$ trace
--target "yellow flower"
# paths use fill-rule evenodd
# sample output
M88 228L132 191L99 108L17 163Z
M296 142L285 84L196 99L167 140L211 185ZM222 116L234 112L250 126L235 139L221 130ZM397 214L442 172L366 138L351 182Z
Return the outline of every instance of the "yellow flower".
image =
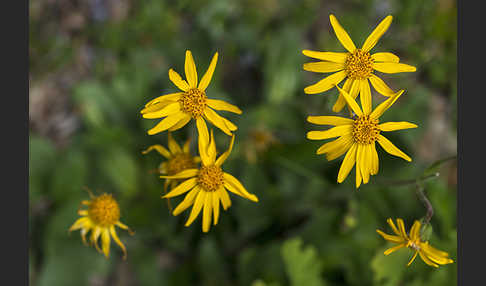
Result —
M387 255L403 247L407 247L415 251L415 252L411 259L406 266L410 266L418 254L426 264L435 267L446 264L453 263L453 260L449 258L449 254L447 252L441 251L429 245L428 241L422 241L420 234L421 223L416 220L412 226L409 236L407 234L405 230L403 219L397 219L398 229L394 224L393 220L390 218L386 220L396 235L389 235L379 230L375 230L386 240L398 244L397 246L388 249L383 253Z
M151 146L142 152L142 154L146 154L151 151L154 150L167 159L159 165L158 172L163 175L174 175L184 170L196 168L198 163L200 162L200 156L192 156L189 151L190 143L190 139L187 140L182 148L180 146L173 138L172 133L168 131L168 146L169 150L159 144ZM177 185L178 179L166 179L164 185L164 194L167 194L167 189L170 184L170 189L172 189ZM172 209L168 198L168 203L169 209Z
M221 100L207 98L205 91L210 82L217 63L218 53L214 55L208 69L202 78L198 86L198 78L194 61L191 52L187 49L185 61L185 72L187 81L182 79L181 76L172 69L169 70L169 79L184 92L180 92L164 95L156 98L147 103L141 113L144 118L152 119L166 117L154 127L148 131L149 136L166 130L173 131L180 129L184 126L193 118L196 122L197 128L200 134L203 128L207 129L204 118L220 129L231 137L233 131L237 130L237 126L225 118L217 114L214 110L223 110L239 114L243 113L238 107Z
M105 257L108 258L110 249L110 235L120 247L124 254L123 259L126 259L127 252L125 247L118 237L115 229L115 225L123 229L128 230L131 235L133 235L133 233L127 226L120 222L120 210L118 204L111 194L107 194L105 193L96 197L90 193L91 200L83 200L80 204L87 206L88 210L78 210L78 214L83 217L76 220L76 222L70 227L69 232L74 230L81 229L81 236L84 244L87 244L86 235L91 229L90 243L94 244L99 253L104 253ZM98 239L101 236L102 251L98 245Z
M388 96L394 94L393 90L382 80L373 73L374 70L385 73L415 72L416 68L410 65L400 63L397 56L388 52L379 52L374 54L370 54L370 50L374 47L382 35L386 32L392 21L392 16L390 15L383 20L367 38L361 49L357 49L355 45L347 33L339 23L334 15L330 14L330 20L331 24L338 39L348 52L321 52L317 51L303 50L303 54L309 57L323 60L318 62L305 63L302 68L307 71L322 73L335 73L304 89L305 93L310 94L314 94L327 91L346 78L347 78L342 88L351 95L354 99L360 94L361 105L365 105L371 102L370 82L377 91L383 95ZM340 112L346 103L341 94L333 107L333 112Z
M171 198L189 192L181 203L173 210L173 215L176 216L189 207L193 205L191 212L185 226L191 225L203 208L202 227L203 232L208 232L210 228L212 215L214 225L218 224L219 214L219 206L220 202L225 211L231 206L231 201L229 196L227 190L237 195L258 203L258 199L254 194L250 194L241 183L240 181L230 174L223 171L221 167L224 162L231 153L234 141L233 135L228 150L216 158L217 153L214 138L212 130L209 142L203 139L209 137L207 134L200 136L198 141L199 151L203 165L198 169L189 169L172 176L161 176L162 178L179 179L187 179L162 198Z
M325 131L311 131L307 133L307 138L313 140L321 140L339 137L339 138L331 142L326 143L319 148L316 153L321 154L327 153L326 158L330 161L335 159L346 153L338 174L337 181L340 183L344 181L356 162L356 189L360 186L361 182L368 183L370 176L378 173L379 163L379 159L375 146L375 142L379 143L385 151L392 155L400 157L408 161L412 159L391 143L387 138L380 134L381 132L392 131L417 127L417 125L407 122L388 122L379 124L379 118L399 97L403 93L403 89L391 96L372 111L371 110L371 102L364 105L362 110L358 105L354 99L346 92L342 89L336 86L352 110L356 115L353 119L336 116L308 116L307 121L315 124L336 126Z

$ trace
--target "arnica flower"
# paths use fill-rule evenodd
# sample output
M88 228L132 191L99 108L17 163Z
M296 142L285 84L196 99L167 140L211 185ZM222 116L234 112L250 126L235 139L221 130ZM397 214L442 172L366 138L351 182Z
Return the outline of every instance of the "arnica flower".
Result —
M250 194L241 183L240 181L230 174L223 171L221 167L231 153L235 136L232 137L228 150L216 158L217 153L213 133L211 129L211 136L209 142L205 141L204 138L209 138L208 134L199 137L198 143L200 156L202 161L202 166L198 169L189 169L172 176L160 176L164 178L177 179L187 179L162 198L169 198L181 195L188 192L183 201L177 206L173 212L174 217L178 215L192 205L193 205L191 212L185 226L190 226L203 209L202 222L202 232L209 232L212 217L214 226L218 223L219 215L219 205L221 204L225 211L231 206L231 202L228 191L257 203L258 199L254 194Z
M159 144L151 146L142 152L142 154L146 154L151 151L154 150L167 159L166 161L162 162L159 166L158 170L161 175L174 175L179 173L184 170L196 168L198 163L200 162L200 156L192 156L189 151L190 143L190 138L186 141L182 148L180 146L173 138L171 132L168 132L168 146L169 150ZM164 194L168 193L167 192L167 188L173 189L177 185L178 181L177 179L166 179L164 185ZM169 209L172 209L170 203L168 198L168 203Z
M307 71L322 73L334 73L326 77L315 84L309 86L304 89L305 93L310 94L314 94L327 91L346 78L347 78L342 88L349 93L354 100L360 94L361 105L370 104L371 100L371 94L369 82L373 85L374 89L383 95L388 96L392 95L394 92L385 82L373 73L374 70L385 73L416 72L416 67L398 62L400 57L388 52L379 52L374 54L370 54L370 50L374 47L382 35L386 32L392 21L392 16L390 15L385 18L368 37L364 43L361 49L357 48L347 33L339 23L334 15L330 14L330 20L331 24L338 39L348 52L323 52L307 50L302 50L303 54L309 57L323 60L318 62L305 63L302 68ZM341 94L333 107L333 112L340 112L346 103Z
M181 76L172 69L169 70L169 79L183 92L172 93L155 98L146 104L144 109L140 110L143 117L148 119L163 118L157 125L148 131L149 136L166 130L173 131L180 129L184 126L193 118L196 122L197 128L200 135L202 129L207 129L205 119L231 137L233 131L237 130L237 126L225 118L217 114L214 110L221 110L241 114L242 112L239 108L222 100L210 99L206 95L205 91L211 80L215 69L218 57L218 52L214 55L208 69L198 84L198 78L194 61L191 52L186 50L185 67L185 72L187 81L182 79Z
M118 204L111 194L107 194L105 193L96 197L90 193L91 200L83 200L80 204L87 206L88 210L78 210L78 214L83 217L76 220L74 224L70 227L69 232L74 230L81 229L81 235L83 243L87 245L86 236L91 229L90 243L95 245L98 252L103 253L108 259L110 250L110 235L122 250L124 254L123 259L126 259L127 254L125 246L120 240L116 233L115 226L117 226L127 231L133 236L133 232L126 225L120 222L120 210ZM97 240L101 235L101 249L99 248Z
M421 223L416 219L412 227L408 236L405 230L403 219L397 219L398 229L394 224L393 220L390 218L386 220L396 235L389 235L379 230L375 230L386 240L398 244L397 246L388 249L383 253L387 255L401 248L406 247L416 251L407 265L408 267L412 263L418 254L427 265L435 267L446 264L453 263L453 260L449 258L449 254L447 252L441 251L429 245L428 241L422 241L420 234Z
M370 175L377 175L379 167L379 160L375 145L375 141L379 143L385 151L392 155L400 157L407 161L411 161L410 157L400 150L385 137L380 132L392 131L417 127L417 125L407 122L393 122L379 123L379 118L399 97L403 93L403 89L391 96L372 111L371 108L371 102L365 104L362 110L358 105L354 99L345 91L341 88L337 87L356 116L353 119L336 116L308 116L307 121L315 124L336 126L325 131L311 131L307 133L307 138L313 140L321 140L339 137L338 139L323 145L317 150L316 154L322 154L326 153L326 158L330 161L335 159L346 153L338 174L337 181L340 183L344 181L356 162L356 188L360 187L361 181L365 184L369 182Z

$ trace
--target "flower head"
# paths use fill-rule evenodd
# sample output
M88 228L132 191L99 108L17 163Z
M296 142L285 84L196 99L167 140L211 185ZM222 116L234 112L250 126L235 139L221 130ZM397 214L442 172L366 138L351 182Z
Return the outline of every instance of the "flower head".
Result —
M376 71L387 73L414 72L417 68L399 62L399 58L394 54L387 52L381 52L370 54L370 50L374 47L383 34L386 32L392 21L392 16L390 15L383 20L367 38L361 49L357 48L345 30L339 23L335 16L331 14L330 19L331 24L338 39L348 52L322 52L306 50L302 51L305 56L318 59L322 61L306 63L303 66L304 70L313 72L324 73L333 73L313 85L309 86L304 89L305 93L310 94L325 92L346 78L343 89L356 99L359 93L362 105L366 102L371 102L371 95L369 82L382 95L389 96L395 93L386 85L387 84L372 72ZM333 112L339 112L345 106L346 102L341 94L333 107Z
M391 218L386 220L390 226L395 234L396 235L390 235L385 233L380 230L375 230L386 240L398 244L397 246L388 249L383 253L387 255L401 248L406 247L416 251L407 265L408 267L412 263L418 254L426 264L435 267L446 264L453 263L453 260L449 258L449 254L447 252L441 251L429 245L428 241L422 241L420 234L421 224L419 221L415 220L408 236L405 230L403 219L397 219L398 229Z
M95 245L96 249L107 258L109 257L110 245L110 235L120 247L124 254L123 259L126 259L127 252L125 247L118 237L115 228L117 226L123 229L128 230L130 234L134 234L127 226L120 222L120 210L118 204L111 194L104 193L99 196L94 196L90 192L91 200L84 200L80 203L89 208L85 210L78 210L78 214L82 217L75 221L75 223L70 227L69 232L74 230L81 229L81 235L83 243L87 244L86 237L87 233L91 230L90 243ZM101 235L102 246L100 250L97 240Z
M376 141L382 146L385 151L392 155L400 157L408 161L412 161L410 157L400 150L380 133L384 132L412 128L416 128L417 125L407 122L393 122L379 123L379 118L399 97L404 92L402 90L392 95L385 101L379 105L372 111L371 102L364 102L362 110L354 99L345 91L341 88L337 87L353 111L357 115L353 118L347 118L336 116L308 116L307 121L311 123L323 125L333 125L334 127L325 131L311 131L307 133L307 138L313 140L320 140L340 137L323 145L317 150L316 154L326 154L327 161L333 160L346 153L338 174L337 181L342 183L356 163L356 189L360 186L361 182L368 183L370 176L378 174L379 162L378 155L375 146Z
M159 165L158 173L162 175L174 175L184 170L189 169L196 168L198 163L200 162L200 156L192 156L189 151L190 143L190 139L188 139L182 147L174 140L171 132L168 132L168 149L158 144L151 146L142 152L142 154L146 154L151 151L154 150L167 159ZM166 194L168 187L173 188L177 185L178 181L177 179L166 179L164 185L164 194ZM172 209L168 198L168 203L169 209Z
M141 111L142 117L150 119L165 118L147 132L150 136L166 130L173 131L180 129L184 126L193 118L196 122L199 133L203 128L207 128L205 120L206 119L231 137L233 131L237 130L237 126L225 118L217 114L214 110L221 110L241 114L242 112L238 107L221 100L213 99L208 98L205 91L210 82L215 69L218 57L218 52L214 55L208 69L198 84L198 78L195 64L191 52L187 49L185 61L185 73L187 80L183 80L179 74L172 69L169 70L169 78L182 92L173 93L161 96L154 99L147 103Z
M254 194L250 194L241 183L240 181L230 174L223 171L222 165L231 153L234 141L234 134L232 137L228 150L217 157L217 153L213 133L209 137L207 129L203 130L207 133L199 137L198 143L202 164L201 168L188 169L172 176L160 176L164 178L177 179L186 179L162 198L169 198L181 195L188 192L183 201L174 209L173 214L176 216L188 208L193 205L191 212L185 226L190 226L203 209L202 228L203 232L209 232L212 216L214 225L218 224L219 214L219 205L221 204L225 211L232 205L227 190L237 195L258 203L258 199ZM204 138L210 138L208 142Z

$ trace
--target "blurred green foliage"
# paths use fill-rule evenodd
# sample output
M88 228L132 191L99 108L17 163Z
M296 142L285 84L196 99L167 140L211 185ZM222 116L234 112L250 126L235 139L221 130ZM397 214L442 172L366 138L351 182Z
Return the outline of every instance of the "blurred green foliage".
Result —
M56 113L31 118L29 147L30 245L30 279L33 285L267 285L455 285L457 274L456 263L433 270L418 258L410 267L405 267L412 253L404 249L385 257L382 252L389 246L374 230L378 228L387 231L386 218L402 217L409 228L413 221L424 216L425 210L416 196L413 184L403 185L394 181L418 179L432 162L455 155L455 146L443 137L434 142L434 125L447 126L439 135L456 137L456 1L378 0L319 1L315 0L169 1L30 1L30 66L32 85L37 88L47 81L60 91L56 96L65 99L59 109L77 118L73 130L62 142L43 128ZM158 121L143 119L138 112L148 100L176 90L167 77L169 67L183 73L185 49L193 51L199 74L203 75L215 50L221 53L213 79L207 91L210 98L223 99L240 107L244 114L227 116L237 125L235 148L224 167L261 199L257 204L233 196L232 208L221 213L220 222L207 235L201 232L200 218L188 228L183 227L188 211L176 217L169 214L165 202L160 199L164 182L151 172L163 159L156 154L141 155L141 151L150 145L167 143L167 133L151 136L145 133ZM392 51L406 63L417 66L417 73L380 75L394 90L405 89L405 94L383 117L383 121L410 121L418 124L419 128L389 134L390 140L414 159L408 163L379 150L380 172L358 191L354 190L354 170L343 184L337 184L336 178L342 159L329 162L314 153L322 143L305 139L305 133L314 127L304 121L308 115L332 114L331 107L338 95L336 88L321 95L304 95L303 88L319 80L323 75L302 71L302 63L309 61L300 50L343 51L329 24L329 13L335 14L358 46L388 13L394 16L393 23L373 51ZM136 231L134 237L121 230L119 235L128 248L128 261L121 261L121 251L113 243L109 260L82 244L78 231L68 235L67 229L78 218L76 211L81 200L89 198L84 186L100 192L113 193L121 205L122 221ZM454 160L428 170L441 172L439 177L423 183L435 211L432 221L431 244L456 258L456 186L454 180ZM192 123L174 135L180 144L188 137L198 138ZM32 91L30 111L59 101L40 101ZM446 103L440 123L432 111L438 98ZM218 149L223 151L229 142L228 136L215 132ZM376 95L373 104L384 98ZM194 141L190 150L197 152Z

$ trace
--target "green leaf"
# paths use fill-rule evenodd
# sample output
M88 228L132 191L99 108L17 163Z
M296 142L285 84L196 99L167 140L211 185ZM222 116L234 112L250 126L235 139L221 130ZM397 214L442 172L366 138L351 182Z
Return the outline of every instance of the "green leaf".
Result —
M442 165L443 164L449 161L457 158L457 156L456 155L441 159L433 163L423 171L423 177L426 177L435 173L438 173L439 170Z
M322 263L317 255L315 246L308 246L302 249L302 240L299 238L295 238L285 241L282 247L281 253L286 266L286 270L292 285L297 286L303 285L310 286L323 286L325 283L321 276L322 267Z

